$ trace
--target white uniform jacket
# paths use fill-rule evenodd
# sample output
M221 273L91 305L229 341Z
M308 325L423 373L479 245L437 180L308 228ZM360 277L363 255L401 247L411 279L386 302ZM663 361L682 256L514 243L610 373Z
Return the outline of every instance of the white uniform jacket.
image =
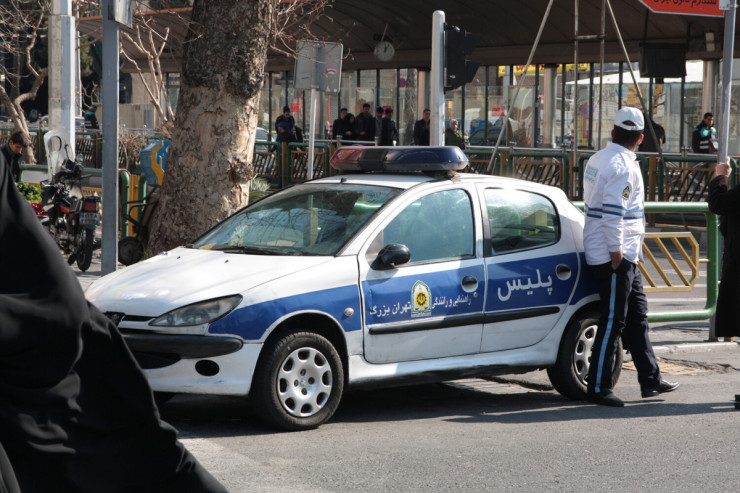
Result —
M589 265L603 264L612 261L608 252L617 252L621 250L625 259L635 264L640 259L645 230L644 213L644 191L642 175L634 153L623 146L610 142L605 148L599 151L587 161L584 176L584 195L586 219L584 230L584 244L586 260Z

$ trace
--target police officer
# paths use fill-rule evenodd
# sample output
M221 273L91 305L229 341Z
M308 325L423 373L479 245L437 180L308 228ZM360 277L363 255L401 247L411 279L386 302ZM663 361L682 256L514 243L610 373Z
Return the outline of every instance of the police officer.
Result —
M618 112L612 133L612 142L589 159L585 169L584 182L584 198L586 206L586 218L584 232L584 243L586 262L597 284L600 297L600 315L598 329L592 348L588 381L588 400L598 404L620 407L625 404L612 392L612 367L621 334L630 351L636 368L643 398L653 397L676 389L679 384L663 381L648 334L647 301L642 288L642 278L637 264L640 259L645 230L642 176L634 151L643 140L644 120L641 112L635 108L625 107Z

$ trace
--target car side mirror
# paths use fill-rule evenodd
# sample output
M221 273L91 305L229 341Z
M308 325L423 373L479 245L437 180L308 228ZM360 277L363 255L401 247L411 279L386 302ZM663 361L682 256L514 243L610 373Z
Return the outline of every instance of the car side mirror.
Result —
M388 244L381 249L371 267L376 270L387 270L406 263L410 261L411 255L407 246L402 244Z

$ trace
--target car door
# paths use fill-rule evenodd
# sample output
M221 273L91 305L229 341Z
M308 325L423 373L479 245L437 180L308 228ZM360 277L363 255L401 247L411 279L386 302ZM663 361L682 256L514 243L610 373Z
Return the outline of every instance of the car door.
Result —
M488 229L484 243L485 264L487 272L488 288L485 306L486 319L483 330L481 353L530 346L542 340L558 322L571 298L578 276L579 262L573 238L569 231L565 231L553 202L544 195L522 190L495 188L484 188L483 193Z
M363 309L365 358L371 363L386 363L446 357L477 353L480 346L485 285L485 274L482 255L476 252L476 245L482 245L481 214L470 191L460 185L417 195L400 204L398 212L383 221L359 258ZM404 244L411 254L409 262L395 267L379 266L375 261L379 251L388 244Z

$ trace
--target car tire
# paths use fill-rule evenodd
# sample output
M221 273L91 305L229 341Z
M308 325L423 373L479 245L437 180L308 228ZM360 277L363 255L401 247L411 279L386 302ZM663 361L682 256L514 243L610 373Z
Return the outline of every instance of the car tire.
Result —
M599 314L594 311L586 311L578 315L570 322L565 331L561 341L557 360L554 366L547 369L548 376L555 390L564 396L574 400L586 400L587 380L590 363L591 350L598 327ZM612 377L612 386L615 386L620 376L623 360L622 342L620 337L618 344L618 350L615 356Z
M251 400L256 413L266 423L277 428L290 431L296 431L316 428L330 419L338 407L343 392L344 380L344 370L340 356L330 341L318 334L304 330L296 329L285 334L265 347L255 372L251 393Z

